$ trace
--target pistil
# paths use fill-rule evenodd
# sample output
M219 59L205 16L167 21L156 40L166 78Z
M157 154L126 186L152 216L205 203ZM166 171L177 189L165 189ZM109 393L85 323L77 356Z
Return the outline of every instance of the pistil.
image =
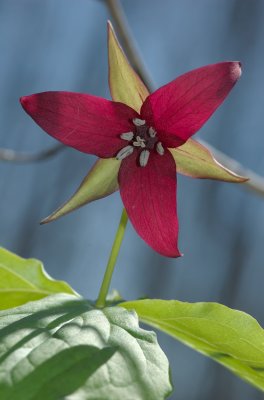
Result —
M135 127L134 132L130 131L130 132L121 133L120 138L129 142L129 145L125 147L119 151L116 157L118 160L122 160L132 154L135 148L139 150L139 165L144 168L147 165L151 151L155 149L158 154L162 156L165 150L162 144L158 139L157 132L152 126L148 127L146 124L146 121L139 118L134 118L132 121Z

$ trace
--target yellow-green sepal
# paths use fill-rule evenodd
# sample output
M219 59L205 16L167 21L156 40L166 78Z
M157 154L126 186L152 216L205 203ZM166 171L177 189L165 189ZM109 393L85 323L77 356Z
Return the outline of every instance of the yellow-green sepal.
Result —
M118 41L113 28L110 22L108 22L108 50L109 72L109 83L112 99L115 101L121 102L131 107L139 113L142 105L144 101L149 94L148 90L142 81L133 69L129 63Z
M98 159L92 168L85 177L77 190L72 197L50 215L41 221L42 224L53 221L79 208L82 206L91 202L107 196L118 190L118 181L117 179L120 166L120 161L112 158L110 159Z
M207 179L211 179L223 181L236 183L240 183L244 182L248 180L248 178L239 175L230 170L217 161L211 152L203 145L192 139L189 139L185 144L181 146L174 149L169 149L176 163L177 172L190 177L194 178Z

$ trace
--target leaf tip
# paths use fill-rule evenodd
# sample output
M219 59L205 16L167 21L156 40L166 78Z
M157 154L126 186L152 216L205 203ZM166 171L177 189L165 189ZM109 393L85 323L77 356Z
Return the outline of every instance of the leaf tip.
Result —
M230 176L230 179L224 179L222 180L228 182L233 183L244 183L250 180L250 178L239 174L237 172L233 171L226 166L221 163L212 153L210 153L212 159L215 163L217 165ZM208 148L207 150L209 151Z
M111 30L113 30L113 26L110 20L108 18L107 23L107 27L108 31Z
M114 29L114 28L111 21L109 19L107 22L107 29L108 43L108 47L110 42L112 39L116 39L114 40L117 41L116 35Z
M56 218L57 220L60 216L62 216L57 214L57 210L55 211L51 214L43 219L39 222L40 225L44 225L56 220Z

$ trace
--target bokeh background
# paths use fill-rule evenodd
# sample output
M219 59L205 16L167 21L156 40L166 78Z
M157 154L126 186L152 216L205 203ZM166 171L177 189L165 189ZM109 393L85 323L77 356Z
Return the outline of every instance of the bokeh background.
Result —
M129 224L112 283L127 300L143 296L190 301L216 301L252 314L264 325L263 257L264 199L238 185L178 177L178 209L180 221L180 248L185 257L175 260L167 259L154 253L137 235ZM185 71L204 65L225 60L240 60L243 65L243 76L226 101L197 135L260 174L264 174L264 134L263 129L264 83L263 74L264 48L264 0L123 0L122 4L144 62L157 86L163 85ZM37 152L55 144L54 140L42 132L23 111L18 101L19 96L47 90L62 90L86 92L108 98L106 24L109 14L102 0L0 0L0 147L23 151ZM66 149L58 155L44 162L25 164L0 163L0 240L2 245L24 257L36 257L43 261L47 270L53 277L66 280L79 292L89 298L96 298L122 207L119 193L89 205L49 225L40 226L39 222L71 195L96 159L71 149ZM159 334L159 342L170 359L175 390L171 400L259 400L264 398L263 394L246 384L217 364L163 334Z

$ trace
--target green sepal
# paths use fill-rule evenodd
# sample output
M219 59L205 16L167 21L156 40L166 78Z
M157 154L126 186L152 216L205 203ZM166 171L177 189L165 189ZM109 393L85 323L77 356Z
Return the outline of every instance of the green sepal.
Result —
M248 180L248 178L239 175L230 170L220 163L206 147L200 143L190 138L185 144L177 148L173 149L169 149L176 163L177 172L182 174L193 178L208 179L218 180L227 182L238 183L242 183Z
M118 183L117 179L121 161L111 158L109 159L98 159L92 168L85 177L77 190L69 200L67 201L50 215L41 221L42 224L48 223L57 219L79 208L84 205L107 196L118 190Z

